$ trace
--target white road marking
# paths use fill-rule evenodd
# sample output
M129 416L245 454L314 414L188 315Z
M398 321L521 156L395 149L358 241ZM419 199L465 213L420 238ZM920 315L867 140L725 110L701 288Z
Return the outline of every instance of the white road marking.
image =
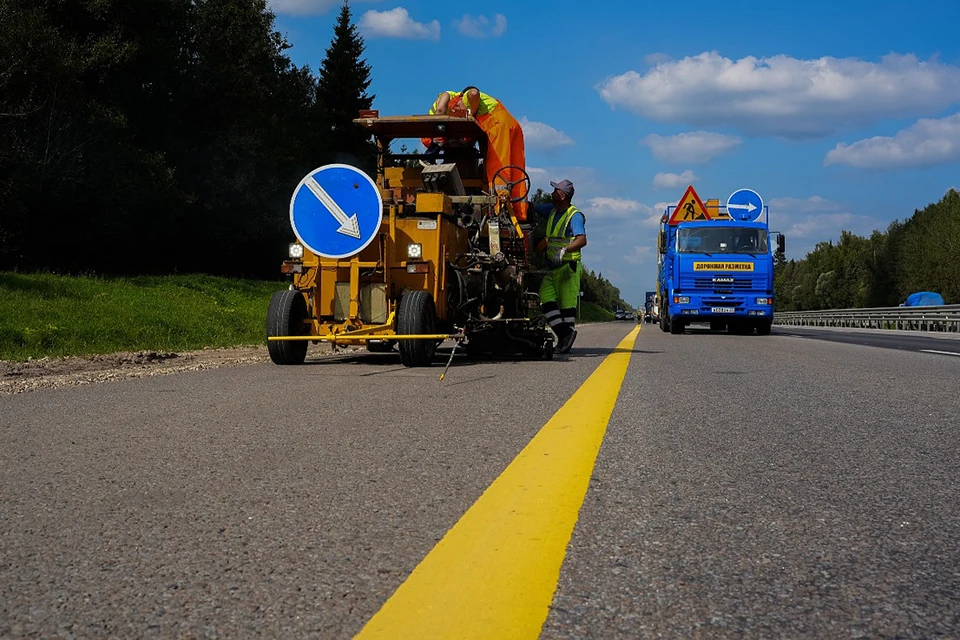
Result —
M955 356L960 357L960 353L956 352L943 351L935 350L920 350L921 352L935 354Z

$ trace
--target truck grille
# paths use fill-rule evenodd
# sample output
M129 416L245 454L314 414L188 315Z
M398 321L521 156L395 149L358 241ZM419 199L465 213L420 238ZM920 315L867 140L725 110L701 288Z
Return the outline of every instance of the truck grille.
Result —
M766 276L760 275L758 276L712 276L708 277L700 276L688 276L680 278L680 291L686 291L694 290L705 291L732 292L741 291L759 291L767 289Z

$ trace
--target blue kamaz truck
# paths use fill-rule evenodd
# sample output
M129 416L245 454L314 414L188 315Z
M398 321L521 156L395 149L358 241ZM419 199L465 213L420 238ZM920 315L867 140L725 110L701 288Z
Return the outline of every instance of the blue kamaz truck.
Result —
M756 192L744 188L733 193L722 208L717 201L707 201L713 206L705 206L691 185L676 207L669 207L662 218L658 244L659 255L657 292L660 300L660 328L673 334L682 334L687 326L694 323L708 323L711 330L727 330L732 333L765 335L770 333L774 309L773 285L774 271L767 209ZM781 253L784 249L784 236L777 234L777 246Z

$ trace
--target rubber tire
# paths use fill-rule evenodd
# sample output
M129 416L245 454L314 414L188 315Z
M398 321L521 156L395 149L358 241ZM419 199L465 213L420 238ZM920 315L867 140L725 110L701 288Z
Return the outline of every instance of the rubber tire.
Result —
M549 361L553 359L555 350L554 342L549 339L544 341L541 353L541 358L544 360Z
M668 332L669 330L668 319L666 315L661 315L659 321L659 326L662 332Z
M399 305L397 324L397 331L399 335L422 334L433 334L437 332L436 326L437 322L434 302L430 294L424 291L407 290L402 296ZM424 367L431 366L438 342L434 339L399 340L399 348L402 364L407 367Z
M303 295L299 291L289 290L274 292L269 305L267 315L266 333L268 337L281 336L306 335L304 320L308 317L306 303ZM304 363L309 341L267 341L268 349L271 360L277 365L297 365Z
M671 318L670 323L670 334L676 335L683 334L685 326L682 320L676 319Z
M772 327L772 320L762 320L757 323L756 328L757 335L763 336L766 335L770 335Z

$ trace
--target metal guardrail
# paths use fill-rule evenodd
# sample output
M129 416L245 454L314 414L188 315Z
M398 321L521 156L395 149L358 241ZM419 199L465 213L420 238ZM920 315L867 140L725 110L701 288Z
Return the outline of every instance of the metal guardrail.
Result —
M937 306L872 308L860 309L837 309L797 312L774 312L774 324L792 326L847 327L914 331L937 331L960 332L960 304Z

